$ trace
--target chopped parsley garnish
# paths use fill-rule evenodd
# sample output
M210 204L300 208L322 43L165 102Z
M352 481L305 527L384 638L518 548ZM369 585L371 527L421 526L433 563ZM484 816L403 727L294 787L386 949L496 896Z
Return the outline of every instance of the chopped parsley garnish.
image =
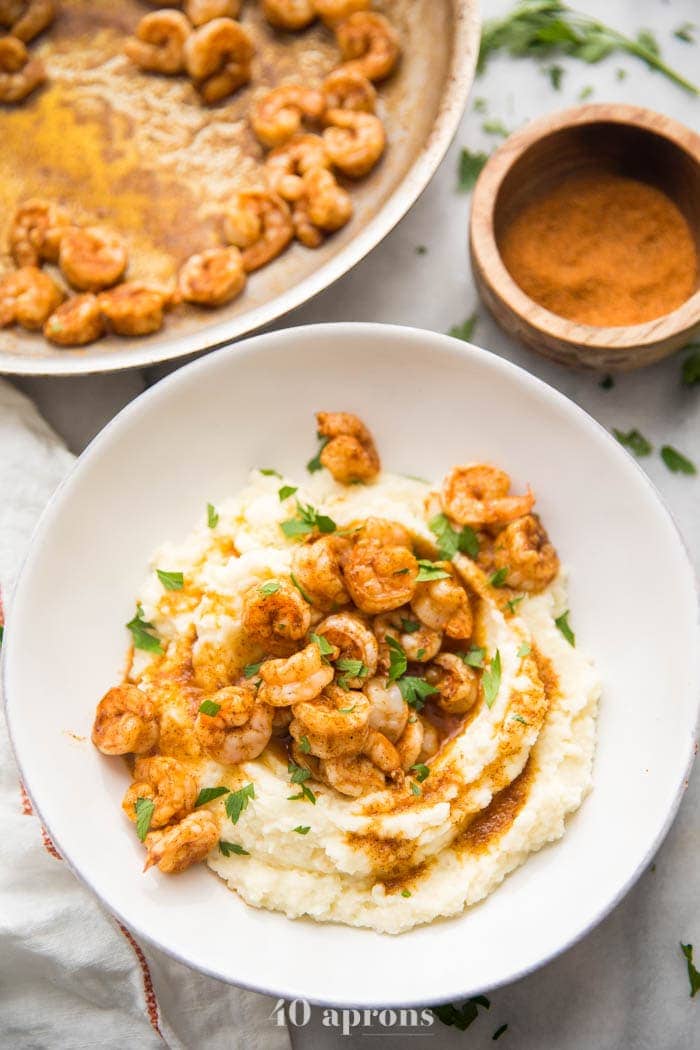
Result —
M681 25L673 32L673 36L677 39L682 42L691 44L695 42L694 34L698 27L694 23L686 22Z
M495 588L500 588L504 586L509 572L509 567L505 566L495 571L489 579L489 584Z
M148 798L138 797L135 802L136 826L137 835L140 841L144 841L149 830L155 808L155 804L153 800Z
M613 388L615 384L614 377L610 374L606 374L600 381L598 385L601 389L608 390Z
M478 97L474 99L473 108L474 112L481 113L486 113L488 108L488 103L486 98L482 97Z
M499 136L505 138L509 136L510 132L500 120L493 119L482 122L482 131L487 134Z
M311 829L310 826L306 826L298 825L292 830L301 835L305 835L309 833Z
M690 997L693 998L700 988L700 973L695 966L693 960L693 944L681 944L681 949L686 960L688 975L690 986Z
M450 337L462 340L466 342L470 342L478 321L478 314L475 312L460 324L454 325L450 328L448 333Z
M347 714L351 713L355 709L355 705L354 704L350 706L350 707L338 709L339 713Z
M401 617L401 626L403 632L409 634L414 633L420 629L420 623L417 621L409 620Z
M228 796L225 803L226 812L233 824L237 823L241 815L246 809L250 799L255 799L255 791L253 783L249 783L236 791L232 791Z
M531 648L528 643L524 642L519 648L517 654L519 658L523 658L531 653Z
M323 467L320 456L323 450L330 441L330 437L323 437L319 435L320 446L317 453L307 464L306 468L309 473L319 472Z
M613 432L615 437L621 444L632 452L638 457L643 457L649 455L653 450L653 445L636 429L632 429L626 433L614 427Z
M516 714L512 716L514 721L516 721L524 725L528 725L529 724L521 715L517 714Z
M274 594L278 592L280 588L280 582L277 580L272 580L262 584L259 588L259 592L261 595L266 597Z
M483 672L481 684L485 702L490 709L493 706L500 687L502 670L501 661L500 650L496 650L496 654L492 659L488 668Z
M439 690L424 679L419 677L405 675L397 680L397 684L402 695L407 704L417 710L421 710L427 697L439 693Z
M571 646L575 648L575 635L570 626L568 620L569 612L571 611L567 610L554 620L555 624L564 637Z
M669 445L664 445L661 449L661 457L664 463L669 470L674 473L680 473L688 475L693 475L697 474L697 469L694 463L673 447Z
M464 1002L461 1007L454 1004L446 1004L431 1007L433 1013L444 1025L456 1027L459 1031L464 1031L477 1019L479 1006L488 1010L491 1002L484 996L478 995Z
M402 646L392 636L386 635L386 643L389 648L390 664L388 675L388 682L394 682L406 672L408 665L408 660L405 652Z
M142 604L137 604L137 611L135 616L126 626L132 635L134 648L155 653L162 653L163 649L159 638L155 633L155 629L151 623L144 620Z
M230 789L225 786L217 786L219 787L205 788L201 789L195 801L195 808L208 803L220 797L229 793Z
M480 647L472 646L467 652L458 654L464 663L475 668L482 668L484 659L486 655L486 650Z
M204 700L199 707L199 712L208 716L213 717L217 715L220 710L221 705L211 700Z
M310 753L310 743L307 736L302 736L298 743L299 749L302 753L306 754Z
M290 775L291 782L295 784L302 784L312 776L310 770L298 765L291 760L288 764L288 771Z
M278 496L280 501L283 501L289 498L297 492L298 486L286 485L281 487L278 491Z
M303 598L307 603L312 604L312 600L308 594L301 585L298 581L294 573L290 573L290 579L292 583L300 593Z
M410 767L410 771L415 773L415 779L420 783L424 782L430 774L430 770L428 766L422 763L417 763Z
M323 636L311 632L309 636L311 641L318 646L322 657L327 664L328 660L326 658L334 652L334 646Z
M267 476L271 476L280 479L283 477L276 469L272 468L258 468L260 474Z
M248 856L250 855L248 851L238 844L223 840L219 840L218 847L222 855L227 858L232 854L243 856Z
M219 521L219 516L218 512L213 504L207 502L207 523L209 528L212 529L216 527Z
M561 86L565 70L563 67L557 64L554 64L545 68L544 71L549 77L552 87L557 91L561 90Z
M369 676L369 669L360 659L344 658L337 660L335 666L344 674L337 680L339 686L344 689L348 689L348 679L365 678Z
M470 526L465 526L458 532L454 529L446 516L441 513L434 516L429 523L429 527L437 539L440 557L450 561L459 550L474 559L479 554L479 543L477 535Z
M297 795L288 796L288 800L303 800L305 799L315 805L316 803L316 795L305 783L300 785L301 789Z
M594 88L590 85L586 85L580 90L578 97L578 101L583 102L592 96L594 92Z
M418 661L422 661L424 657L426 652L425 648L419 648L416 654L416 658Z
M425 582L449 578L451 574L446 571L431 561L425 560L418 560L419 571L415 582Z
M694 350L684 361L682 367L682 381L684 385L691 386L700 382L700 344L694 344L685 349Z
M481 152L472 152L466 148L462 148L459 159L458 176L458 188L460 191L467 192L473 188L483 168L489 159L488 154ZM464 338L461 335L457 338Z
M258 673L260 668L263 661L261 660L260 662L247 664L243 669L243 674L246 679L251 679Z
M401 892L401 896L405 898L410 898L411 896L411 892L406 889L402 889Z
M504 1023L497 1028L492 1037L492 1041L496 1041L508 1030L508 1024Z
M4 636L4 625L0 625L0 646L1 648Z
M420 796L422 793L422 791L418 784L413 780L410 785L411 793L415 796Z
M525 599L525 595L523 594L508 600L506 604L510 612L514 614L518 605Z
M184 578L182 572L170 572L157 569L157 575L166 590L171 591L177 591L182 589L184 585Z
M337 528L336 524L330 517L320 514L310 505L304 505L296 498L297 513L294 517L282 522L280 527L285 536L292 538L310 533L316 530L325 534L335 532Z
M428 250L426 246L421 244L416 246L415 250L417 255L426 255Z

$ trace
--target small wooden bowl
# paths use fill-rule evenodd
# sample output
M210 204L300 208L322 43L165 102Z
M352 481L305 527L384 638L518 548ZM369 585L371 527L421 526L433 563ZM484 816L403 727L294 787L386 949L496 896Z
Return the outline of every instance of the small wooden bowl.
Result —
M474 276L481 296L499 324L536 351L561 363L598 370L625 371L651 364L681 348L700 333L700 284L690 299L670 313L644 324L614 327L597 327L570 321L543 308L522 291L506 269L499 251L499 239L512 218L533 198L574 172L607 171L635 178L660 188L676 203L690 225L700 256L700 136L676 121L649 110L628 105L602 104L578 107L534 121L510 137L491 157L479 177L473 196L470 229L470 249Z

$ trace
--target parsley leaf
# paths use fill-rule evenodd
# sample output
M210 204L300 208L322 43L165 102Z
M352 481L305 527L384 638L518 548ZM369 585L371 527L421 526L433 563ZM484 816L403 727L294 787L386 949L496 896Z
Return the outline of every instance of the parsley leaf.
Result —
M317 529L321 533L328 534L336 531L337 527L334 521L329 517L318 513L318 511L310 505L303 505L296 499L297 511L296 516L281 523L280 527L285 536L291 538L310 533Z
M213 504L207 502L207 523L209 528L211 529L215 528L219 521L219 516L218 512Z
M300 593L304 600L309 604L313 604L311 598L298 581L294 573L290 573L290 579L292 583L297 589Z
M407 704L417 710L421 710L427 697L439 693L439 690L424 679L419 677L405 675L397 680L397 684L402 695Z
M567 610L557 618L554 621L556 626L570 645L575 648L575 635L568 622L569 610Z
M260 668L263 661L261 660L260 662L247 664L243 669L243 674L246 679L250 679L254 677L258 672Z
M135 616L126 626L132 635L134 648L161 654L163 650L160 640L155 633L155 629L152 624L143 619L143 609L140 603L137 606L137 611Z
M249 852L239 845L239 844L223 840L219 840L218 847L220 852L222 853L224 857L228 857L232 854L244 856L250 856Z
M259 593L264 597L270 596L278 592L280 588L280 582L277 580L272 580L262 584L259 588Z
M519 648L517 654L519 658L523 658L531 653L531 648L528 643L524 642Z
M266 476L271 476L280 479L283 477L276 469L272 468L258 468L260 474Z
M140 841L144 841L149 830L155 807L153 799L138 797L135 802L136 826L137 835Z
M458 654L464 663L475 668L482 668L486 652L485 648L473 646L466 652Z
M286 500L297 492L298 486L286 485L279 488L278 493L279 500L282 501Z
M184 585L184 578L182 572L170 572L157 569L157 575L166 590L171 591L177 591L182 589Z
M489 579L489 584L495 588L500 588L504 586L508 575L509 570L508 566L505 566L496 571Z
M500 650L496 650L496 653L490 662L490 667L483 672L481 683L484 699L488 707L491 708L496 699L500 687L502 670L501 661Z
M600 381L598 385L602 389L607 390L611 389L615 386L615 382L614 377L610 374L606 374Z
M428 560L418 560L419 571L415 582L423 582L449 578L451 574L446 571L434 563Z
M420 623L417 621L407 619L402 617L401 622L402 632L409 634L417 632L420 628Z
M311 641L317 645L320 651L322 658L324 658L325 662L329 662L325 658L331 655L334 651L334 646L323 636L311 632L309 635Z
M246 810L249 799L255 799L255 792L253 783L249 783L236 791L229 794L225 803L226 812L233 824L237 823L241 815Z
M298 765L291 760L288 764L288 771L291 775L291 782L294 784L302 784L312 776L310 770Z
M470 342L478 321L478 316L475 311L464 321L458 325L453 325L448 332L449 336L459 339L463 341Z
M422 793L422 791L418 784L413 780L410 785L411 793L415 796L420 796Z
M424 782L430 774L430 770L428 766L422 763L416 763L409 768L411 772L415 771L415 779L420 783Z
M616 439L638 457L643 457L649 455L653 449L652 445L637 429L633 429L626 433L614 427L613 432Z
M444 1025L456 1027L459 1031L465 1031L476 1019L478 1015L478 1007L480 1006L486 1009L490 1008L490 1001L485 996L476 996L463 1003L461 1007L454 1004L446 1004L431 1007L432 1012Z
M487 134L499 136L505 138L509 137L510 132L500 120L492 119L483 122L482 127L482 131Z
M682 473L688 475L693 475L697 474L697 469L694 463L673 447L669 445L664 445L661 449L661 458L669 470L674 473Z
M460 152L458 174L458 188L460 191L467 192L473 188L483 168L489 159L489 155L483 152L471 152L468 148L463 148Z
M405 888L401 890L401 896L405 898L411 898L411 893Z
M690 998L694 997L696 993L700 990L700 973L695 966L693 960L693 944L681 944L681 949L687 962L687 968L690 985Z
M225 786L217 786L219 787L205 788L201 789L195 801L195 808L208 803L224 795L229 793L230 789Z
M388 682L394 682L406 672L408 666L408 662L406 654L402 646L391 636L387 635L385 640L389 648L390 664L388 675Z
M425 245L419 244L421 245L417 245L415 250L417 255L423 255L427 254L428 249Z
M549 77L552 86L556 91L560 91L563 78L565 72L563 67L557 64L553 64L552 66L546 67L544 71Z
M307 835L311 829L310 826L303 826L299 825L294 828L293 831L301 835Z
M323 450L330 441L330 437L321 437L319 434L320 446L317 453L307 464L306 468L309 473L319 472L323 467L320 456Z
M451 560L459 550L473 558L477 557L479 550L479 542L475 532L470 526L464 526L458 533L453 527L445 515L440 512L429 521L429 528L437 538L440 557L446 560Z
M693 351L684 361L682 367L682 381L684 385L691 386L700 382L700 344L692 344L686 348Z
M211 700L204 700L199 707L199 712L208 716L213 717L218 714L221 707L221 705Z
M493 1034L492 1039L493 1041L497 1041L508 1029L508 1023L504 1023L497 1028Z
M306 754L310 753L310 743L307 736L302 736L298 743L299 749L302 753Z
M677 39L682 42L691 44L695 42L694 33L697 29L696 25L690 22L686 22L681 25L673 32L673 36Z
M303 800L305 799L316 805L316 796L312 790L305 784L301 784L301 790L297 795L288 796L288 800Z
M0 624L0 646L1 648L4 636L4 625Z
M510 612L514 614L518 605L525 599L525 595L523 594L508 600L506 604Z
M349 679L366 678L369 674L369 669L360 659L342 658L335 663L336 668L345 673L337 679L338 686L347 690Z

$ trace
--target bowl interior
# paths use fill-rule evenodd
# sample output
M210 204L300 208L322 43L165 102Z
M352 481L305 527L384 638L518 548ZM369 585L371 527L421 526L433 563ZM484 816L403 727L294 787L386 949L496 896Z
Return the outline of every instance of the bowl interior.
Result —
M679 800L693 748L697 708L696 605L692 570L673 523L644 474L610 436L571 402L511 364L478 349L426 332L376 325L327 325L268 334L201 359L157 385L123 411L90 446L42 519L17 590L5 639L5 692L12 737L28 790L64 857L112 911L140 934L192 966L228 981L285 996L348 1005L426 1004L472 994L523 974L559 952L599 920L642 871L664 833ZM357 412L374 431L386 469L437 478L454 463L482 459L503 465L518 487L531 482L543 517L570 573L572 621L580 648L595 656L604 684L594 789L560 842L532 857L487 900L462 916L394 938L356 929L298 921L248 908L203 866L176 877L141 873L142 849L119 807L129 777L120 759L106 759L92 748L88 738L96 702L122 669L134 596L152 549L166 538L181 537L205 509L242 485L250 468L262 465L299 475L315 446L313 411L336 408Z

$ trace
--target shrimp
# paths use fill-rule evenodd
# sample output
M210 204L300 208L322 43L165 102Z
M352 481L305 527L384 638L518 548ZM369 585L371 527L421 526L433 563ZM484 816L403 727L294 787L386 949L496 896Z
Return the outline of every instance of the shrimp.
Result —
M215 816L209 811L203 810L188 815L174 826L152 832L146 836L147 858L144 871L155 864L165 874L181 872L192 864L203 860L219 840L219 826Z
M287 30L299 30L311 24L316 17L313 0L263 0L262 5L263 13L267 21L276 28Z
M321 695L312 700L305 700L294 703L292 708L294 717L290 725L290 732L293 738L298 741L305 737L311 754L323 759L334 758L342 755L357 754L362 751L369 734L369 701L362 693L343 689L336 685L329 685Z
M312 224L324 231L334 231L345 225L353 215L353 205L349 194L339 185L331 172L323 168L314 168L304 174L302 179L308 217Z
M145 15L137 25L134 37L127 39L124 45L124 51L128 58L142 70L171 75L184 71L184 46L193 29L188 19L182 12L169 9L163 9Z
M9 247L14 260L18 266L38 266L42 260L56 262L58 258L60 239L70 225L67 213L50 201L39 199L30 199L19 206L12 220L9 235Z
M441 494L442 507L446 515L461 525L468 524L474 526L506 524L515 519L530 513L536 499L529 488L523 496L509 496L510 478L506 472L486 464L475 465L456 467L447 475L443 483Z
M380 471L380 461L371 433L357 416L346 412L318 412L316 415L319 437L328 439L320 454L321 464L328 469L336 481L346 484L372 481Z
M59 267L69 284L80 291L97 291L115 284L123 275L127 267L128 257L126 247L121 237L115 233L102 227L95 226L82 229L70 228L61 236L58 258Z
M31 58L23 42L13 36L0 38L0 103L19 103L46 80L45 67L40 60Z
M414 594L418 572L418 563L409 549L397 546L380 546L373 542L360 542L351 550L344 567L344 574L347 587L354 602L361 611L370 614L384 613L400 607L410 601Z
M447 636L454 639L465 639L471 636L473 628L473 619L469 597L463 586L451 576L419 583L411 602L411 607L416 616L428 627L436 631L444 631ZM437 567L449 570L449 563L437 562Z
M440 650L443 639L442 631L433 629L416 621L413 617L410 609L398 610L379 616L374 619L374 631L379 645L381 668L388 671L390 663L390 649L386 638L391 638L401 646L410 661L429 662Z
M289 726L293 716L290 707L285 708L272 708L272 736L277 737L283 737L288 736Z
M300 130L302 119L318 121L322 118L326 104L325 97L321 91L298 83L288 83L274 88L257 101L252 110L250 118L254 133L263 145L270 148L283 144Z
M71 297L63 303L50 315L43 328L43 334L50 341L59 346L81 346L97 340L104 334L104 323L97 296L91 293Z
M394 683L388 683L384 677L376 677L371 679L365 684L364 692L370 704L369 723L370 727L380 731L392 742L396 742L401 736L407 724L409 715L409 708L400 691L399 687Z
M507 525L497 536L493 551L493 565L496 570L507 569L506 584L510 587L517 588L527 591L539 591L545 588L556 576L559 570L559 558L538 516L529 513Z
M150 757L138 757L134 764L134 780L123 797L122 808L131 821L136 821L136 803L139 798L150 799L155 804L149 826L156 828L161 827L173 820L179 820L193 810L198 793L197 779L178 760L168 757L158 755Z
M365 794L386 789L386 783L385 776L372 762L368 757L361 755L345 755L319 762L318 777L321 781L344 795L352 797L359 797Z
M361 753L368 758L379 769L393 779L398 779L401 769L401 758L397 747L382 733L374 729L370 729Z
M215 19L221 17L236 19L240 11L241 5L241 0L186 0L184 7L185 14L194 27L198 27Z
M16 20L11 22L9 34L26 44L33 39L53 22L56 11L56 6L54 0L29 0L29 3L21 3L21 12Z
M421 749L418 758L418 762L424 762L435 755L439 749L441 741L439 733L437 729L431 722L424 718L419 718L423 729L423 735Z
M224 217L224 231L227 241L241 250L243 268L247 272L254 271L268 263L282 252L293 238L293 225L288 206L277 194L267 190L249 190L236 194Z
M29 330L39 330L62 301L63 293L56 283L39 269L33 266L25 266L10 274L0 281L0 327L6 324L17 323Z
M333 71L325 77L322 87L326 100L327 109L331 111L338 109L374 113L376 106L376 91L370 80L357 71L341 68Z
M389 76L397 64L400 54L400 48L397 33L386 18L380 14L366 11L357 11L335 26L336 39L344 62L342 69L358 72L371 81L381 80Z
M316 249L324 242L325 236L321 229L312 223L309 214L309 203L307 197L302 197L294 202L292 210L292 223L296 239L307 248Z
M321 694L333 679L334 671L328 663L324 662L317 643L311 643L287 659L278 659L268 660L262 663L259 671L262 682L258 692L258 700L274 707L285 707L302 702L312 701Z
M295 578L313 605L324 611L329 611L349 603L350 599L343 578L340 563L340 552L342 548L342 541L332 535L320 537L311 543L300 546L293 553L293 569Z
M234 765L256 759L266 747L272 734L274 708L262 703L256 703L255 695L250 688L231 686L220 690L208 698L219 707L217 713L210 715L200 711L197 716L196 729L200 741L207 752L213 759L225 764Z
M260 646L265 652L287 654L295 648L295 643L304 637L309 629L311 620L310 607L297 588L287 581L271 581L266 585L256 584L247 590L243 602L242 626L246 637Z
M251 79L251 62L255 52L255 46L250 36L241 24L230 18L214 18L192 32L185 42L184 49L185 66L205 102L212 104L232 93Z
M109 689L98 705L92 731L92 743L103 753L109 755L138 754L147 752L156 746L159 734L159 726L155 706L149 697L135 685L125 684Z
M325 24L332 27L338 22L347 18L355 12L368 10L371 5L371 0L314 0L315 11Z
M386 140L383 124L379 118L371 113L354 111L349 109L334 109L327 112L325 119L328 125L323 133L323 139L329 156L334 166L347 176L356 178L366 175L376 164L384 151Z
M386 519L370 516L363 523L360 536L363 542L373 542L385 546L403 546L412 549L411 537L407 529L399 523Z
M316 134L300 134L295 135L286 143L273 149L268 155L265 161L265 174L271 189L286 201L297 201L304 195L304 186L301 176L313 169L330 167L330 161L322 138Z
M377 641L373 633L360 617L351 613L338 613L323 620L315 629L317 634L323 637L339 651L336 660L351 661L359 661L361 667L356 675L349 673L347 669L339 668L345 688L354 689L360 688L365 680L376 673L379 651Z
M120 335L131 336L146 335L157 331L162 327L164 308L168 301L168 295L156 288L137 282L125 282L108 291L100 293L98 299L100 310L114 332Z
M427 670L425 676L428 682L439 690L439 696L434 694L430 698L439 708L450 714L464 714L472 708L479 696L479 677L475 669L464 662L459 655L451 653L441 653Z
M181 267L177 277L178 291L184 300L202 306L219 306L236 298L244 289L247 278L240 251L235 247L209 249L189 257Z
M417 763L423 747L424 729L422 721L417 718L413 720L409 720L402 735L396 743L396 749L402 770L407 771Z

